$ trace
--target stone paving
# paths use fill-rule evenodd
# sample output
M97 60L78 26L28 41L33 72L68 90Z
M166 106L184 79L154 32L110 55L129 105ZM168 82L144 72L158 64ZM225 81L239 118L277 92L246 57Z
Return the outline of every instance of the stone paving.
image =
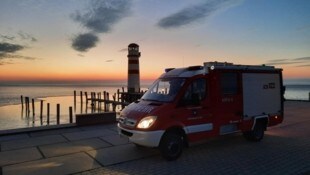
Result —
M283 124L268 129L264 138L261 142L255 143L245 141L241 134L228 135L210 139L202 143L194 145L184 151L182 155L178 160L170 162L164 160L156 149L142 148L138 148L127 140L118 136L116 130L116 125L102 125L82 127L67 128L14 135L4 136L0 136L0 175L21 174L74 174L78 175L99 174L305 174L310 174L310 103L304 102L285 102L285 120Z

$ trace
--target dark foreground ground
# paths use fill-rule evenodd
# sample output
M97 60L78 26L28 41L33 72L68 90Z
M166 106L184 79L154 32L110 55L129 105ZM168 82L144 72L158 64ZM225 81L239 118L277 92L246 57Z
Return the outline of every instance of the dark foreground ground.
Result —
M228 135L212 139L184 150L183 154L178 160L171 162L163 160L156 149L139 149L124 139L118 137L116 131L116 125L111 125L60 129L51 131L45 131L0 137L0 162L1 170L0 175L17 174L196 174L310 174L310 102L285 102L285 120L283 124L272 128L268 128L264 139L258 143L253 143L245 141L241 134Z

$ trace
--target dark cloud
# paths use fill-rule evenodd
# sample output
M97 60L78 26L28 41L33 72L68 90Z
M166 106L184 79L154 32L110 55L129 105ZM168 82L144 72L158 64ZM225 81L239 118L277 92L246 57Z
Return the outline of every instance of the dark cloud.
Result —
M310 57L300 57L300 58L284 59L278 59L270 60L266 63L264 64L269 65L295 65L297 67L308 67L310 62Z
M111 27L120 20L128 15L130 10L129 10L131 6L131 0L104 0L106 1L98 0L92 0L90 3L90 7L86 11L82 13L78 11L74 14L72 16L73 19L94 32L101 33L105 33L111 31Z
M12 36L10 35L6 35L0 34L0 39L3 41L0 41L0 65L14 64L16 59L33 60L40 59L38 58L33 57L29 56L26 56L18 54L18 52L30 47L26 46L33 42L36 42L37 40L36 38L31 35L27 33L21 31L16 34ZM15 44L18 43L20 44Z
M104 62L113 62L115 60L107 60Z
M0 54L0 60L5 59L23 59L30 60L34 60L39 59L34 57L24 56L15 54L11 54L5 53L7 54Z
M220 10L234 6L240 4L241 0L207 0L209 1L205 2L185 8L169 16L163 18L156 24L160 27L165 29L170 28L177 28L186 25L191 24L207 17L214 14L216 12Z
M72 48L80 52L85 52L89 50L91 48L95 47L97 43L99 40L98 36L92 33L87 33L83 34L80 34L75 38L72 40Z
M14 64L14 60L18 59L31 60L36 60L41 58L38 58L26 56L16 54L8 53L0 53L0 65Z
M0 43L0 53L13 53L18 51L24 49L24 46L16 44L12 44L4 42L2 43Z
M12 62L6 61L1 61L0 59L0 66L11 64L14 64Z
M27 33L21 32L22 31L18 32L18 34L21 39L21 40L25 40L33 42L36 42L37 40L35 37Z
M76 50L82 52L86 52L91 48L96 46L96 44L99 40L98 35L100 33L106 33L111 31L113 26L114 25L129 14L131 5L131 0L91 0L88 8L83 12L78 11L74 14L72 16L73 19L78 22L91 31L90 33L82 34L78 35L75 39L72 40L72 47Z
M10 40L11 41L15 39L15 36L3 35L0 34L0 38L6 40Z
M15 62L12 60L18 59L33 60L38 59L38 58L26 56L20 55L15 53L22 50L26 48L25 47L21 45L17 44L13 44L4 42L1 43L0 44L0 65L12 64ZM9 61L6 60L10 59L9 60Z
M5 41L9 42L13 42L13 41L17 42L21 42L29 44L30 43L36 42L38 41L35 37L30 34L20 31L14 35L4 35L0 34L0 40L1 38L3 43Z

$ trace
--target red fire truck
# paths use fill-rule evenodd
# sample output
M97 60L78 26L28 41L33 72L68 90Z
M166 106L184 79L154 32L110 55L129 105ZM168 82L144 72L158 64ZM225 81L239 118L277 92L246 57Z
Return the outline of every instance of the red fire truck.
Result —
M181 155L183 147L190 143L215 136L238 132L242 132L246 139L252 141L260 141L264 136L264 131L270 126L277 125L283 121L283 98L284 91L282 79L282 70L272 66L236 65L231 63L207 62L202 66L193 66L185 68L167 69L153 84L140 100L134 102L129 105L121 112L118 125L120 135L127 137L138 146L154 147L158 147L164 158L168 160L175 160Z

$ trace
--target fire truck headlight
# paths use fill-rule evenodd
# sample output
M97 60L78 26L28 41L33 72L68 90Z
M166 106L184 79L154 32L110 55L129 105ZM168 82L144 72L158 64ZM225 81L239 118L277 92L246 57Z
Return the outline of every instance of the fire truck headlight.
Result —
M152 126L155 122L157 118L157 116L148 116L144 118L140 120L140 121L137 126L137 128L144 129L146 129Z

